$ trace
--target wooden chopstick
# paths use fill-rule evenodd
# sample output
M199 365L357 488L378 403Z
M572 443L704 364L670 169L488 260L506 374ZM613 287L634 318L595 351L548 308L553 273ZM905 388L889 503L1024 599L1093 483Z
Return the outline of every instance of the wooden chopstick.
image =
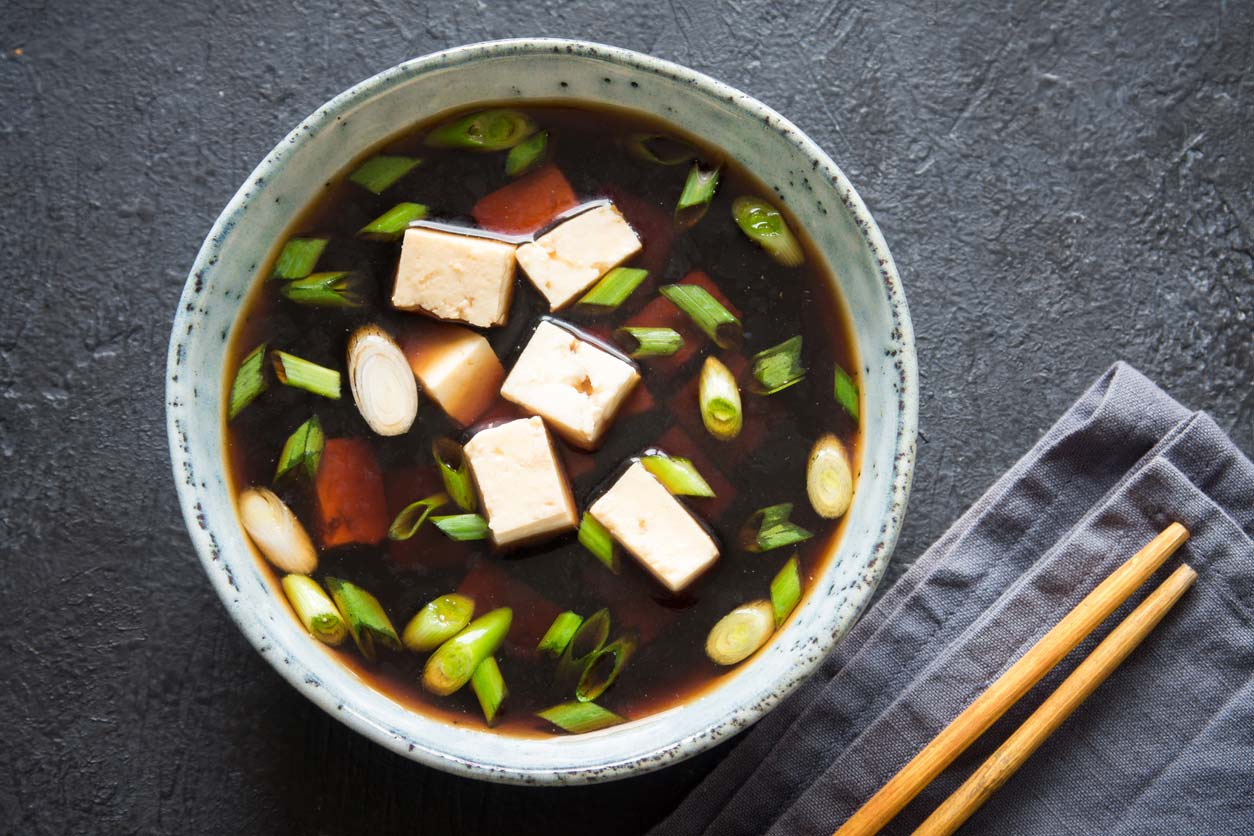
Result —
M1196 579L1197 573L1187 565L1181 565L1114 629L1003 744L913 832L912 836L950 836L999 788L1010 778L1027 759L1132 652L1163 618Z
M1141 586L1190 535L1180 523L1172 523L1149 543L1109 575L981 694L843 824L833 836L871 836L876 833L1090 633Z

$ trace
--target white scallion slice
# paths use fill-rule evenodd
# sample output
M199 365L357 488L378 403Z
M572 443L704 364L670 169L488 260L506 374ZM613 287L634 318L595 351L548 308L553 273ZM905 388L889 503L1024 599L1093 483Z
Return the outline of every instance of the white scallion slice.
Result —
M851 503L853 492L853 478L848 456L844 446L836 436L827 433L816 442L810 453L807 470L807 492L812 506L819 515L828 519L836 519L845 514Z
M310 574L317 568L317 552L308 534L294 513L273 491L263 487L253 487L241 492L238 502L239 515L245 530L266 559L285 573Z
M743 423L743 413L740 393L734 376L725 364L712 356L706 358L699 376L699 401L701 416L705 427L714 438L724 441L735 439L741 431Z
M396 436L408 432L416 417L418 406L418 396L415 378L403 353L392 337L376 325L367 325L358 329L348 341L348 371L351 390L359 412L373 431L382 436Z
M709 658L717 664L727 666L734 665L747 658L764 645L774 631L775 621L774 609L769 601L758 600L738 606L714 625L707 638L706 651Z

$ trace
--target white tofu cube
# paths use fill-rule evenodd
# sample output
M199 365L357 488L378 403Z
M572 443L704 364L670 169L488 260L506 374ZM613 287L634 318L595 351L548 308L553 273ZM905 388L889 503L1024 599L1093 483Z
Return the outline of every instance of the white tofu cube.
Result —
M590 450L596 446L619 408L641 378L633 365L550 321L544 320L538 326L502 386L501 395L506 399L547 420L553 429L574 445Z
M471 329L447 323L423 320L403 335L402 348L410 367L426 393L455 421L464 426L471 424L485 412L497 398L505 375L504 370L487 339Z
M502 547L535 540L575 528L578 518L567 477L558 461L549 436L540 417L514 420L479 432L463 448L479 493L494 544Z
M642 246L639 237L617 209L611 204L597 207L562 223L533 242L520 246L517 251L517 260L530 280L549 302L551 310L556 310L569 303L611 269L639 252Z
M666 488L639 462L635 462L589 509L589 513L609 531L611 535L669 590L678 593L687 587L719 559L718 548L711 536Z
M418 310L440 319L462 321L480 328L502 324L507 320L514 284L515 246L509 243L471 236L420 228L412 228L405 231L391 302L399 310Z

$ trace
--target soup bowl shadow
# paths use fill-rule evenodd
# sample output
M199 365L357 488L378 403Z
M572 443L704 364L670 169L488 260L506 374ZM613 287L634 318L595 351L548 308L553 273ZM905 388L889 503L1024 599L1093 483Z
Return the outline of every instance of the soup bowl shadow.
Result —
M179 498L192 542L217 593L245 636L285 679L321 708L365 736L417 762L472 777L518 784L594 783L654 770L703 751L753 724L811 674L866 607L885 570L902 523L911 481L917 420L917 373L912 328L901 283L881 233L851 184L831 159L793 124L751 97L694 71L635 52L586 42L530 38L474 44L412 60L381 73L334 98L295 128L255 169L214 224L193 265L175 316L167 363L167 430ZM619 726L585 735L522 739L454 725L411 711L365 684L304 632L257 562L237 519L224 466L223 381L232 326L260 266L294 219L322 189L328 173L340 171L362 151L429 116L482 101L530 100L594 103L633 110L682 125L701 125L703 136L754 172L799 219L826 260L854 322L862 388L862 443L855 498L835 554L829 557L798 610L769 646L692 701Z

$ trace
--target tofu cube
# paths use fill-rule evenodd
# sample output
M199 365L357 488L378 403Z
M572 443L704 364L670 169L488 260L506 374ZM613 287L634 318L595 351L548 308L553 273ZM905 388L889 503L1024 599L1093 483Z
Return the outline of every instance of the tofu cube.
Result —
M618 410L641 377L633 365L551 321L542 320L501 387L502 397L547 420L556 431L571 443L586 450L596 446Z
M719 556L718 548L711 536L664 486L637 461L589 509L589 513L662 584L675 593L682 591L715 563Z
M556 310L568 304L611 269L641 251L642 244L638 236L619 211L611 203L590 210L562 223L532 243L522 245L517 251L517 261L531 281L549 302L551 310Z
M507 319L514 285L515 245L506 242L422 228L410 228L405 233L392 296L392 306L401 310L421 311L439 319L454 320L481 327L503 324Z
M455 421L463 427L473 423L496 401L505 372L487 339L482 335L468 328L446 323L423 321L403 336L402 349L414 374L427 394Z
M568 481L558 461L549 436L541 418L533 417L514 421L477 432L463 449L478 490L494 544L503 547L536 540L575 528L578 518Z

